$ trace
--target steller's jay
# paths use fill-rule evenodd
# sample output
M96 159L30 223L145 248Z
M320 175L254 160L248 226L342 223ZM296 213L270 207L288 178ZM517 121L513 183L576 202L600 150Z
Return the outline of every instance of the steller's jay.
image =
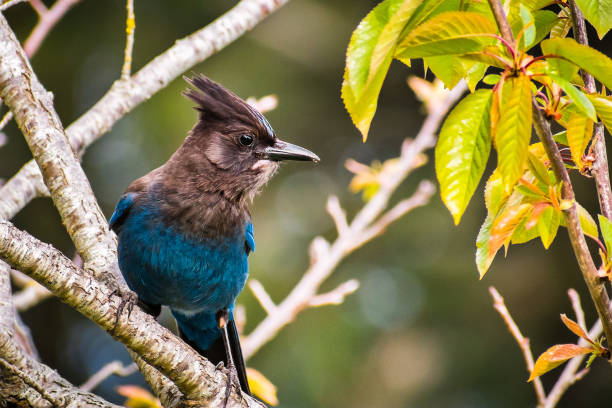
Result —
M247 204L276 171L280 160L319 161L318 157L308 150L279 140L263 115L227 89L203 76L185 79L193 88L182 93L197 104L199 119L182 145L165 164L132 183L120 199L110 220L111 228L117 233L119 265L129 287L137 294L140 305L156 317L163 305L167 305L176 319L181 337L197 351L215 364L223 362L231 369L234 365L242 391L249 393L244 363L232 311L235 299L244 286L248 273L247 255L256 248Z

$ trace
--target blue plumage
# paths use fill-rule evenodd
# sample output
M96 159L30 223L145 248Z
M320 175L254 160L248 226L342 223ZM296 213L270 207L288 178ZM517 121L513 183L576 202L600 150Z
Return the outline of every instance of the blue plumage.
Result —
M231 361L230 355L236 364L242 389L249 392L238 336L232 314L235 299L243 288L248 275L248 254L255 250L253 227L247 207L248 202L276 171L279 160L288 159L318 161L317 156L303 148L278 140L267 120L262 115L226 89L202 76L188 81L199 90L189 90L185 95L198 103L199 119L184 143L165 164L132 183L120 199L110 220L111 228L117 233L119 266L128 285L138 296L140 301L153 312L158 312L161 304L169 306L177 322L181 336L199 352L214 363ZM224 332L219 327L224 321L226 315L229 319ZM222 332L227 336L227 342L221 342Z

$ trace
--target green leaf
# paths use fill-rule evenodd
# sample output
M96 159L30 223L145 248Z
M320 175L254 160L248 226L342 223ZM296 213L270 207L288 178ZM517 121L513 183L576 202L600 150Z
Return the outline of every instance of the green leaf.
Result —
M406 35L398 44L395 56L401 60L431 56L461 54L480 51L486 46L496 41L492 36L498 32L494 22L481 14L473 12L445 12L425 22Z
M522 4L519 4L519 14L521 18L523 25L523 35L522 40L524 44L525 49L530 48L533 43L535 39L536 34L536 30L533 17L529 9Z
M530 81L527 76L509 77L504 83L502 94L502 104L499 108L499 119L494 129L494 138L498 153L498 169L500 170L506 191L510 192L523 173L525 163L531 135L532 117L532 107Z
M493 217L490 213L486 218L479 231L476 243L476 263L480 278L481 280L488 270L495 256L494 252L491 256L489 249L489 244L491 228L493 223Z
M592 217L585 208L580 205L580 204L576 202L577 211L580 224L581 228L586 235L598 240L599 236L597 225Z
M425 57L424 62L437 78L441 80L447 89L453 89L458 82L467 75L467 70L461 59L458 56L444 55L439 56Z
M450 113L441 129L439 138L435 151L435 164L437 177L439 181L442 199L453 216L456 225L458 224L483 174L490 151L491 140L490 131L489 112L493 91L486 89L481 89L465 97Z
M608 262L612 257L612 222L602 215L598 215L599 224L604 241L608 256Z
M597 113L597 115L601 120L610 133L612 133L612 97L599 95L595 94L591 94L587 96L593 104Z
M540 182L548 186L553 184L550 178L547 167L545 165L541 160L532 153L528 151L528 159L527 163L530 171Z
M546 37L551 31L555 27L559 20L558 16L554 12L547 10L534 11L533 15L536 33L535 32L535 37L531 45L532 46L536 45Z
M588 46L583 45L570 38L555 38L546 40L541 43L543 54L547 55L551 54L564 58L590 73L604 85L609 89L612 89L612 60L602 53Z
M419 4L419 0L385 0L371 11L361 22L353 33L348 47L342 92L342 97L346 107L353 121L362 134L365 142L371 121L376 109L378 96L391 61L399 37L406 24Z
M533 227L529 229L526 228L526 224L530 219L530 217L525 217L517 227L512 235L511 242L513 244L520 244L525 243L539 237L539 233L538 228Z
M521 4L530 11L534 11L539 10L547 6L551 5L552 0L511 0L509 10L510 10L509 14L517 12Z
M567 139L573 162L579 167L583 166L582 158L593 134L593 121L579 114L574 113L570 117L567 129Z
M567 139L567 131L563 130L565 131L562 131L553 135L553 138L556 142L566 146L570 145Z
M373 80L379 69L387 71L398 37L420 2L416 0L385 0L373 9L360 23L352 35L347 52L346 68L347 72L347 80L355 97L359 98L367 84Z
M557 233L559 225L560 225L561 213L553 208L552 206L547 206L542 212L540 216L536 225L543 245L547 250L555 238Z
M499 171L495 170L491 175L487 181L485 185L485 204L487 208L489 214L496 216L499 210L505 203L508 198L508 194L506 194Z
M565 38L572 26L572 21L570 15L569 9L562 6L562 10L558 14L558 20L551 29L550 34L550 38Z
M596 122L596 112L594 107L592 103L586 95L568 81L562 77L558 75L553 74L549 74L549 77L562 88L565 93L571 98L576 107L580 109L584 114L592 120Z
M593 25L597 31L599 38L603 38L608 31L612 28L612 0L576 0L576 2L588 21Z
M531 382L536 378L555 368L574 357L591 353L594 350L590 347L584 347L573 344L563 344L559 345L555 345L551 347L545 352L539 356L535 364L528 381Z
M488 74L483 78L483 82L488 85L496 85L499 81L501 77L499 74Z

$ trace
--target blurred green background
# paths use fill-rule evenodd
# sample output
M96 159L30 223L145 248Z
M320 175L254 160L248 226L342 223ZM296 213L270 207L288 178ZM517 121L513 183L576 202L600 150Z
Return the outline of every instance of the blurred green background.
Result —
M552 344L576 340L560 322L559 313L572 314L565 290L574 286L583 296L589 324L595 314L588 300L564 230L546 253L539 242L510 248L506 261L500 254L485 278L479 282L474 262L475 238L485 214L481 185L460 226L456 228L437 195L427 207L417 209L392 226L386 234L347 258L324 286L323 291L351 278L358 278L363 286L342 305L307 310L248 362L278 386L281 407L483 407L498 408L535 406L535 396L519 349L493 308L487 287L494 284L506 299L507 305L537 354ZM327 195L338 194L350 217L362 206L361 198L346 191L350 176L343 164L348 157L365 162L397 156L402 139L415 135L423 118L421 107L405 83L408 75L423 75L419 65L412 70L395 62L385 83L368 142L364 145L343 107L339 96L346 48L352 31L377 1L370 0L293 0L249 33L193 69L219 81L242 97L277 94L281 105L267 116L281 138L313 149L323 160L318 166L296 163L286 164L252 206L258 250L251 257L251 275L263 283L275 301L281 301L308 266L307 245L315 235L334 240L334 226L324 210ZM55 96L55 104L65 127L92 106L119 76L123 59L125 10L124 0L83 0L55 27L32 62L39 78ZM186 84L180 78L117 123L111 132L87 150L83 163L105 214L111 216L115 202L130 182L163 163L182 142L196 117L192 104L180 95ZM32 330L43 361L78 385L105 364L115 359L130 361L124 347L70 308L52 298L22 315ZM136 0L136 26L134 72L180 38L212 21L236 2L191 0L174 1ZM36 199L13 221L71 256L74 250L49 199ZM596 360L588 377L570 389L558 407L610 407L612 371L605 362ZM31 156L14 123L6 128L7 144L0 149L0 177L8 178ZM20 38L24 40L35 21L35 14L24 4L12 8L5 14ZM139 374L126 378L111 378L95 390L113 402L124 402L113 390L119 384L144 384ZM420 180L434 178L432 162L412 175L394 197L394 202L411 194ZM597 208L592 180L576 177L578 200L594 214ZM265 315L247 288L238 300L247 308L247 333ZM549 388L561 369L542 377ZM600 50L611 52L609 41L595 43Z

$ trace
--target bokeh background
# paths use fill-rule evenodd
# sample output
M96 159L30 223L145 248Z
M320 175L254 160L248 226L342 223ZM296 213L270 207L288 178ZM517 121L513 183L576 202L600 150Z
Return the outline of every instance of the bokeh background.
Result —
M485 214L480 186L460 226L455 227L437 195L428 206L418 209L395 224L382 236L346 259L322 289L329 289L350 278L358 278L363 286L342 305L307 310L248 362L278 386L281 407L361 407L502 408L535 406L535 397L519 349L493 308L487 286L496 285L537 355L552 344L576 340L560 322L559 313L572 313L565 291L574 286L583 296L589 324L595 314L588 300L564 229L547 252L538 241L511 248L505 261L500 253L486 277L480 281L474 264L475 238ZM365 162L397 156L402 138L414 136L423 118L422 109L405 82L409 75L424 75L418 64L411 70L395 62L385 83L368 142L364 145L342 105L339 95L346 47L352 31L377 0L294 0L240 39L195 68L244 97L277 94L281 105L267 116L281 138L309 147L323 158L319 165L288 163L252 205L258 251L251 256L251 275L262 282L276 302L282 300L308 266L307 246L314 235L335 239L334 226L324 210L327 195L337 194L351 217L363 205L359 196L347 192L350 175L343 166L348 157ZM119 75L123 58L125 11L123 0L82 0L51 33L31 63L44 85L55 94L55 105L65 125L70 124L97 101ZM181 143L197 116L180 93L186 85L180 78L117 123L113 129L87 151L83 163L105 214L110 217L116 201L130 182L163 163ZM122 345L71 309L52 298L22 314L31 328L42 360L78 385L110 360L130 361ZM135 71L178 39L200 28L231 7L236 2L189 0L174 1L136 0ZM36 199L13 222L72 256L74 250L49 199ZM587 378L571 388L558 407L609 407L612 395L610 366L597 360ZM14 123L6 129L7 144L0 149L0 177L8 178L31 156ZM35 14L24 4L12 8L5 14L20 38L24 40L35 21ZM114 389L119 384L144 384L138 373L128 378L110 378L95 391L112 401L124 402ZM412 175L394 196L394 202L411 194L420 180L434 178L432 162ZM237 301L247 309L247 333L265 315L248 289ZM575 177L579 201L594 214L597 208L592 180ZM601 42L591 37L597 47L610 53L610 40ZM542 377L549 388L561 369Z

